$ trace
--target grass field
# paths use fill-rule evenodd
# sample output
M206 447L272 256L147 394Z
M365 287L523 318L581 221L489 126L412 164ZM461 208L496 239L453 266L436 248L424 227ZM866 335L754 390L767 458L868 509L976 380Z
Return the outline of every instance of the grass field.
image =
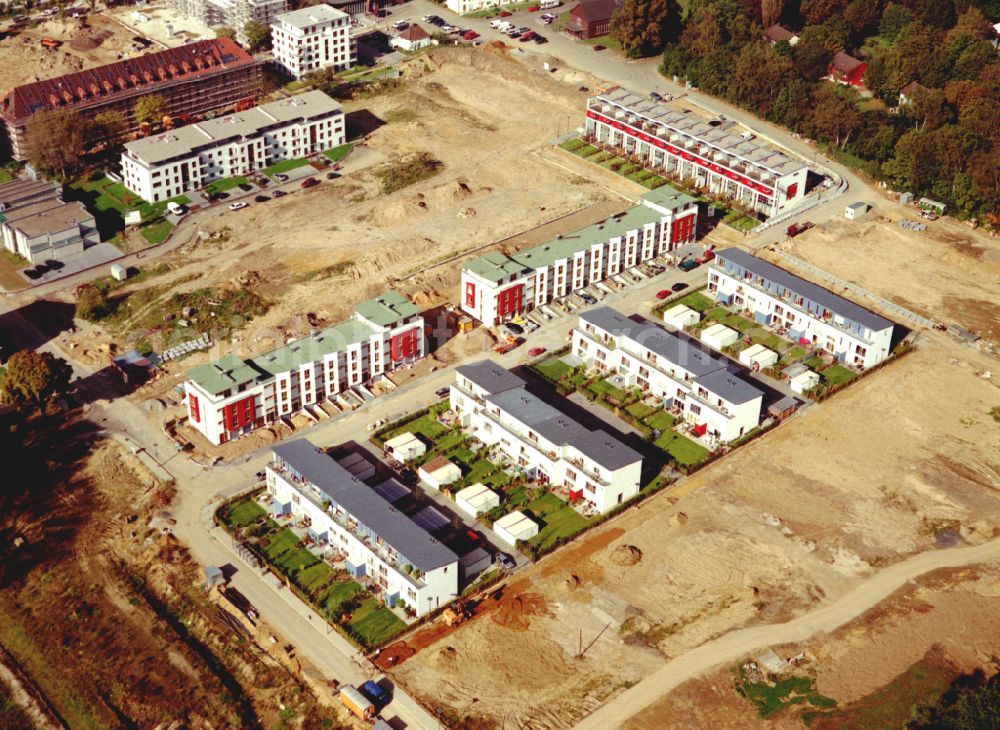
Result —
M215 194L229 190L248 183L247 177L241 176L233 176L235 177L224 178L213 182L206 186L205 190L207 194Z
M164 218L160 218L151 221L142 225L140 232L143 237L151 245L155 245L161 243L167 239L174 226L170 221Z
M699 464L705 460L709 453L707 449L688 438L672 431L666 431L654 441L654 445L669 454L679 465L692 466Z
M248 498L231 506L226 521L230 526L237 527L241 527L252 523L266 514L264 508L260 506L256 500L249 496Z
M341 606L362 591L362 586L353 580L335 582L333 585L326 589L319 599L319 605L327 615L334 617L340 613Z
M263 169L262 173L270 178L279 173L284 173L289 171L309 164L308 159L303 157L284 160Z
M697 291L688 294L673 304L683 304L696 311L702 313L716 306L714 301L704 293Z
M736 681L737 692L755 705L761 718L766 719L789 706L807 703L819 708L830 708L836 706L835 701L820 694L815 687L815 680L808 677L788 677L773 684L765 682L756 683L748 681L741 669Z
M323 153L330 161L335 163L340 161L350 153L353 147L353 143L349 143L324 151Z
M333 579L335 573L332 567L326 562L318 562L318 563L302 569L297 577L300 585L311 594L315 591L322 589Z
M557 381L573 369L558 357L554 357L536 365L534 367L546 377L554 381Z
M598 379L587 387L593 394L610 397L620 402L624 400L626 396L626 392L602 379Z
M823 380L832 386L837 386L845 384L857 377L858 374L839 364L833 364L821 373Z
M676 420L674 416L663 410L659 410L658 412L648 417L643 421L649 426L662 432L669 431L673 426Z
M582 530L589 521L554 494L548 493L527 504L524 509L531 515L538 518L543 524L538 534L528 541L539 548L544 548L561 538L568 538Z
M361 638L366 645L370 647L378 646L405 628L404 622L389 609L379 605L375 598L366 598L353 613L349 625Z

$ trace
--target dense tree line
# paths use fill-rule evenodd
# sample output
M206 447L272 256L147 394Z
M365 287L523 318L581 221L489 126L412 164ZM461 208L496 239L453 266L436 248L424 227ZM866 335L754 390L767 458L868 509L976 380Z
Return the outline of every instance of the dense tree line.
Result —
M990 41L991 24L1000 18L1000 0L692 0L682 21L663 0L628 0L622 10L650 20L653 27L640 33L635 24L616 17L614 32L631 55L662 53L662 72L837 149L843 159L894 188L943 201L960 216L984 218L993 226L1000 226L1000 56ZM865 80L870 96L824 80L831 57L840 49L868 63ZM771 43L764 36L764 28L778 22L797 33L798 43ZM900 104L900 91L913 81L916 85Z

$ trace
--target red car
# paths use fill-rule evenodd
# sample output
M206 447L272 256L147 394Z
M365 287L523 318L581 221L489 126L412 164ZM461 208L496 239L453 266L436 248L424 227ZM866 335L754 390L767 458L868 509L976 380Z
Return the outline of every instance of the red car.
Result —
M500 18L501 17L509 17L513 14L511 12L504 10L499 13Z
M535 5L537 6L531 6L526 10L530 13L537 12L541 9L540 6Z
M671 295L671 290L661 290L656 294L656 298L661 300L666 298Z
M478 33L472 30L469 30L462 36L464 40L470 41L476 39L474 38L480 37Z
M534 357L538 357L546 352L546 348L542 347L533 347L528 352L529 356Z
M300 184L301 188L309 188L319 184L319 181L315 178L310 177L304 180Z
M593 50L597 52L602 51L606 49L606 47L602 45L596 45L592 46Z
M519 37L519 42L526 42L531 40L535 36L534 32L529 30Z

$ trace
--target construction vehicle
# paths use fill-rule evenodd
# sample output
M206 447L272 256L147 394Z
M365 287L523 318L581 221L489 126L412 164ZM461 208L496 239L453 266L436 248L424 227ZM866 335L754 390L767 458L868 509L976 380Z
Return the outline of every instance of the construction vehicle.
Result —
M63 43L63 41L57 39L49 38L42 38L40 44L44 47L50 49L58 49Z
M362 720L366 722L372 722L376 714L376 710L375 705L356 688L350 685L344 685L340 691L340 701L346 707L355 715Z
M442 612L442 616L447 626L452 627L458 625L473 617L473 613L467 604L460 603L446 609Z
M524 342L524 338L509 336L505 339L493 347L495 353L504 354L511 351Z
M786 234L790 239L815 226L812 222L800 223L789 225L786 230Z

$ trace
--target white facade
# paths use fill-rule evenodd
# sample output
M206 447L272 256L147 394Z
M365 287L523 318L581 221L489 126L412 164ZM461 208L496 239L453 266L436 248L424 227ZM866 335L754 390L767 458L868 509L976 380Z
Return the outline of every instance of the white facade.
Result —
M763 370L776 364L779 358L778 353L765 347L763 344L754 344L739 352L739 362L745 366L754 370Z
M50 259L62 259L82 252L87 244L100 242L95 217L79 202L62 202L62 185L46 181L14 180L0 186L0 234L5 249L23 257L33 264Z
M706 345L716 350L721 350L735 343L739 337L739 333L735 330L721 323L717 323L709 326L702 330L700 334L700 341Z
M597 511L603 513L636 495L640 485L642 458L640 454L603 431L590 431L528 392L521 379L489 360L473 365L458 367L455 382L451 387L450 404L459 416L463 429L487 445L498 447L510 461L522 468L527 476L549 484L567 486L572 498L583 498Z
M455 13L462 14L478 11L497 6L504 6L516 2L516 0L446 0L446 7Z
M407 432L397 436L392 439L385 441L383 448L386 454L391 456L401 462L405 462L418 457L426 453L426 445L412 433Z
M290 514L297 519L309 518L308 533L327 554L346 553L347 570L357 578L366 577L379 588L386 603L390 605L403 601L421 616L452 601L459 593L458 557L365 484L356 478L306 440L301 439L274 447L274 460L265 467L267 492L273 501L272 511L275 515Z
M606 306L581 314L579 324L572 332L572 353L589 366L606 373L618 373L626 379L627 384L664 399L664 408L676 408L686 421L704 429L704 434L724 442L732 441L755 429L760 423L763 392L727 370L729 362L705 353L685 339L651 324L639 324Z
M350 33L351 23L349 15L328 5L318 4L278 15L271 25L271 31L274 61L279 70L297 80L310 73L328 68L338 71L355 66L357 57L356 44Z
M639 205L603 221L536 247L508 255L494 251L469 261L462 270L460 298L463 311L480 321L490 325L500 323L656 257L665 255L682 245L694 241L697 233L697 204L695 199L666 187L647 193Z
M189 370L185 385L189 424L214 444L220 444L297 413L304 407L321 403L354 386L369 384L377 377L412 364L425 355L424 322L416 306L400 295L391 293L358 305L352 319L315 332L274 351L245 360L234 355Z
M460 468L444 457L437 457L419 468L417 473L422 483L436 490L460 480L462 475Z
M237 42L246 45L247 41L245 30L246 22L253 21L268 27L277 15L285 12L289 6L287 0L168 0L168 6L183 16L197 19L213 28L226 27L235 31Z
M481 483L476 483L459 491L455 495L456 507L464 513L474 519L480 514L488 511L501 505L499 495Z
M529 518L522 511L516 510L502 517L494 522L493 529L496 535L510 546L514 547L518 541L526 541L538 534L539 530L538 524Z
M731 306L735 310L749 313L755 321L768 326L801 345L813 347L834 355L839 362L859 368L870 368L890 355L894 326L892 322L826 289L792 274L781 268L738 249L731 248L718 252L708 271L708 294L721 303Z
M157 202L202 188L215 180L251 173L282 160L312 155L343 144L346 139L344 116L339 104L320 91L313 91L207 121L185 126L126 144L121 160L125 185L148 202Z
M773 216L799 205L805 197L808 169L806 164L775 148L754 139L754 135L733 122L707 119L685 109L678 109L618 87L588 100L586 116L586 138L623 149L626 155L635 156L644 164L677 176L768 216Z

